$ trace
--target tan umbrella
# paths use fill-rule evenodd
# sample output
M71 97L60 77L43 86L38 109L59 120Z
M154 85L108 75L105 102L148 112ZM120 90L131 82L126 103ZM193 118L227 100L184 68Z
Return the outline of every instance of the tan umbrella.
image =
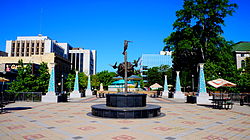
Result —
M162 86L157 83L154 84L150 86L151 89L155 89L162 88Z
M2 91L0 92L3 92L4 84L4 82L10 81L10 80L3 77L0 77L0 82L3 82L2 87Z
M223 87L234 87L237 85L233 83L223 79L215 79L217 80L212 80L207 82L208 84L216 88Z
M10 81L10 80L3 77L0 77L0 82L3 82Z

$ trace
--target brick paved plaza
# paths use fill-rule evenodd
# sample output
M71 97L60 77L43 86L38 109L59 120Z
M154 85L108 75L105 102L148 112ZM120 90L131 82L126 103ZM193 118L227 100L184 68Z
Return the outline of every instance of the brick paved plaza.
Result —
M93 117L91 114L91 105L96 104L105 103L105 98L99 98L92 97L88 98L83 98L79 100L74 100L67 103L56 103L26 102L16 102L5 107L10 110L6 113L0 114L0 140L19 140L23 139L30 140L40 139L43 140L48 139L53 140L64 139L68 140L71 139L102 140L106 139L117 140L137 140L166 139L170 140L177 139L186 140L193 139L216 140L222 140L233 139L237 140L242 139L250 139L250 108L247 106L239 106L237 103L232 110L223 110L213 109L208 107L185 103L181 100L168 99L162 98L148 98L147 101L150 104L156 104L162 107L161 112L164 114L159 117L146 119L112 119Z

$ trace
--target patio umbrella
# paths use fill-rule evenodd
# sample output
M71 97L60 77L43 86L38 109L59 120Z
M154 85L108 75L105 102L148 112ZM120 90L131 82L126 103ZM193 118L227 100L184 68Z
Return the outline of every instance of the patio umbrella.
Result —
M120 76L116 76L118 77L113 77L113 79L118 80L120 80L124 78Z
M142 79L143 78L135 75L131 75L133 76L128 77L128 80L133 80L137 81ZM120 76L116 76L118 77L113 77L113 79L118 80L120 80L124 78Z
M125 84L125 80L120 80L113 82L112 85L121 85ZM127 84L134 84L134 82L130 81L128 81Z
M215 79L217 80L212 80L207 82L208 84L216 88L223 87L234 87L237 85L233 83L223 79Z
M10 80L3 77L0 77L0 82L3 82L10 81Z
M150 86L151 89L155 89L162 88L162 86L157 83L154 84Z
M138 81L142 79L143 78L135 75L131 75L133 76L128 77L128 80L133 80Z
M10 80L3 77L0 77L0 82L3 82L2 87L2 93L4 89L3 90L4 86L4 82L10 81Z

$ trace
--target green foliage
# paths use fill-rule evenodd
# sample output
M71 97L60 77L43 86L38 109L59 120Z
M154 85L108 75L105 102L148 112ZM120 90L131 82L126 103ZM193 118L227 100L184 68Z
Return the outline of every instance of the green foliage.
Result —
M150 87L148 86L155 84L153 83L157 83L163 86L164 85L164 81L165 79L164 75L167 75L168 79L168 84L170 84L170 81L174 81L172 79L172 69L167 65L162 65L159 67L153 67L148 70L147 78L148 80L148 84L147 82L145 86Z
M112 78L116 76L116 73L115 72L103 71L98 73L97 72L97 76L98 78L100 83L103 83L103 86L107 86L106 87L111 84L111 83L115 81L115 80Z
M246 65L245 69L246 73L250 74L250 57L247 57L246 60Z
M78 77L79 75L79 87L80 89L78 90L82 90L87 88L88 81L88 77L84 72L80 72L82 73L79 73Z
M16 80L11 83L10 83L8 92L46 92L48 85L49 76L47 64L45 63L41 63L37 76L34 75L32 71L32 65L30 64L25 65L23 64L23 60L19 60L18 63L18 74Z
M221 35L223 32L222 27L224 24L224 18L234 13L237 6L236 4L230 4L228 0L185 0L184 2L183 9L176 12L177 20L173 23L173 28L175 31L170 34L170 36L164 39L166 46L163 50L169 49L173 50L173 67L175 71L181 71L180 75L182 87L183 86L191 85L191 79L193 74L195 77L195 82L197 86L198 73L197 68L198 63L205 63L205 73L207 80L209 80L218 77L219 72L221 77L229 79L236 75L236 68L234 62L234 58L231 51L232 42L226 41Z
M91 84L95 89L100 86L100 82L98 76L96 75L91 75Z
M40 65L40 67L38 71L38 76L36 80L36 85L37 91L45 93L46 91L47 93L48 88L50 75L49 72L48 68L47 63L42 62Z
M113 77L114 77L117 75L113 72L103 71L99 73L98 73L95 75L91 75L91 86L95 88L99 88L101 82L104 86L108 86L109 85L114 81ZM69 92L73 91L75 78L75 73L73 70L68 76L66 80L65 85ZM88 80L88 76L84 73L83 72L78 74L79 78L79 85L80 91L82 91L87 88Z
M73 72L71 73L69 73L66 80L65 85L69 92L72 92L74 87L75 75L75 73Z

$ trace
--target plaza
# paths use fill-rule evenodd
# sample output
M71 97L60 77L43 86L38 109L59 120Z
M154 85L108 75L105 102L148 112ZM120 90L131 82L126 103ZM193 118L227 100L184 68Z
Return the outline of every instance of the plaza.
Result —
M231 110L216 109L206 106L199 106L195 104L187 104L183 99L163 98L153 98L147 97L147 104L153 104L160 105L162 114L158 117L154 118L140 119L113 119L96 117L91 115L91 105L105 103L106 99L104 98L97 98L92 96L83 98L70 100L69 102L59 103L27 102L16 102L5 107L6 112L0 115L0 139L6 140L21 139L31 140L38 139L49 139L53 140L62 139L77 139L95 140L99 139L124 140L166 139L171 140L175 139L186 140L192 139L219 140L233 139L237 140L242 139L250 139L250 113L249 106L240 106L237 102Z

